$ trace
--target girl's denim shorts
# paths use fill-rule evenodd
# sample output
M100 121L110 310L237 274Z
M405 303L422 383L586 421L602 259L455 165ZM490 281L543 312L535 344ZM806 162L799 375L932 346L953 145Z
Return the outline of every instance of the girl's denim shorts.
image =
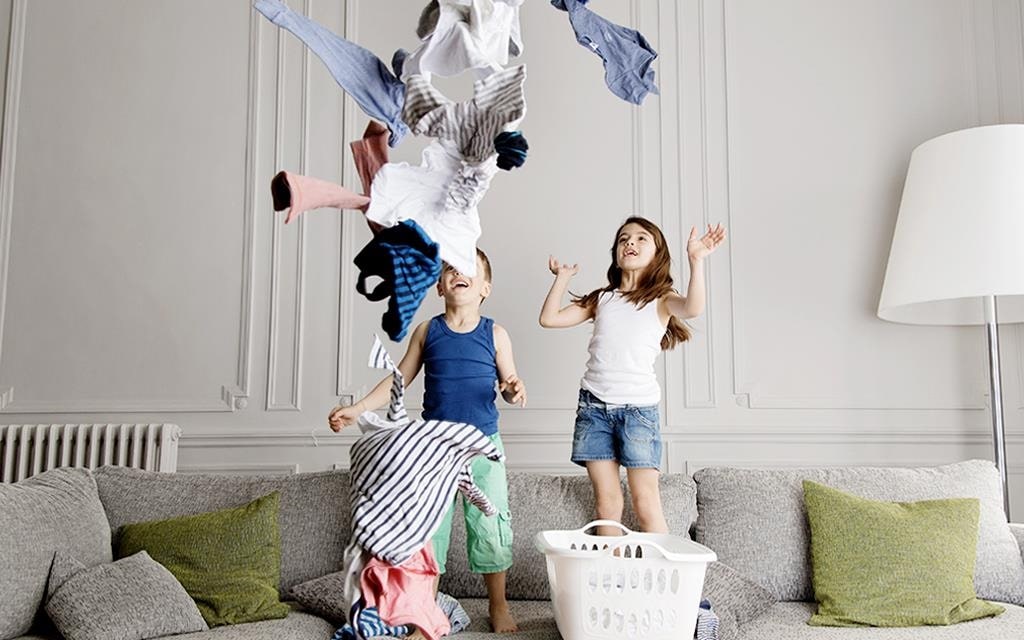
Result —
M575 463L585 467L587 461L602 460L615 460L625 468L661 468L662 444L660 432L658 405L643 406L606 404L587 390L580 389L571 460Z

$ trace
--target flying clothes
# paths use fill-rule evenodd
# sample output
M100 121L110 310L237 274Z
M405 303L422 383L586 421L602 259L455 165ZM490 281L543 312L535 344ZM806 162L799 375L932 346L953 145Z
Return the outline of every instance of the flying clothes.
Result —
M402 117L416 135L426 135L454 142L467 162L476 163L483 162L495 154L494 139L504 131L511 129L526 115L526 103L523 88L526 76L525 64L500 71L474 83L474 95L471 100L455 103L436 90L424 76L411 76L407 82L407 91Z
M519 11L523 0L432 0L423 11L416 31L423 43L403 60L401 76L404 81L413 75L429 75L453 76L474 68L482 78L504 68L510 57L520 55L523 48L520 28Z
M465 162L452 141L434 140L423 151L421 164L417 166L406 163L389 163L380 168L372 184L371 199L366 215L371 222L390 227L407 220L416 222L439 248L439 257L469 277L476 276L476 242L482 233L477 206L489 187L498 167L495 161L476 164Z
M369 202L369 198L351 191L339 185L322 180L281 170L272 181L271 187L275 211L289 209L285 222L286 224L305 211L325 207L341 209L365 209Z
M360 271L356 285L357 291L373 302L389 298L387 311L382 315L382 327L395 342L403 339L414 316L428 290L436 283L441 271L441 264L438 254L438 247L414 221L404 221L399 224L380 230L356 256L353 261ZM382 281L371 290L367 290L366 279L372 276L380 277Z
M295 12L279 0L256 0L253 7L274 24L291 32L322 60L336 81L359 105L369 116L385 122L390 129L389 145L395 147L408 132L408 128L402 120L401 115L405 92L404 84L370 51L334 33L303 15Z
M648 93L658 94L658 88L655 82L655 71L651 66L657 54L642 34L635 30L612 23L585 7L586 0L551 0L551 4L558 9L569 12L569 19L579 44L598 55L604 62L606 84L615 95L624 100L640 105Z

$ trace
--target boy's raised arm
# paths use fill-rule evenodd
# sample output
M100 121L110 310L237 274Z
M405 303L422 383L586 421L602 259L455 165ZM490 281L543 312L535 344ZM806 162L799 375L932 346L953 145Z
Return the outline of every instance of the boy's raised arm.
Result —
M365 396L352 405L345 407L337 406L329 413L328 420L330 428L336 432L355 423L359 415L366 411L374 411L387 405L390 400L390 393L393 376L389 374L383 379ZM422 359L423 347L429 322L424 322L417 326L410 338L406 353L398 365L398 369L402 373L406 387L415 379L422 367Z

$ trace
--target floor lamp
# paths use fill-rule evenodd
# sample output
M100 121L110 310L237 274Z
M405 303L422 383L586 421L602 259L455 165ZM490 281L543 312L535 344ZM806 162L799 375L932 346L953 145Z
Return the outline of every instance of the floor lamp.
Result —
M915 149L911 157L878 309L878 317L893 322L930 325L983 325L987 328L992 420L996 464L1000 472L1006 513L1009 507L997 323L1024 323L1024 124L978 127L954 132L929 140Z

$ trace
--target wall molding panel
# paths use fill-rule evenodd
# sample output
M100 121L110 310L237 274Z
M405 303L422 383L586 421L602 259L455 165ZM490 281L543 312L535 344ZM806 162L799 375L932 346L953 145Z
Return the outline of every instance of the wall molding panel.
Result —
M302 215L296 220L297 232L289 233L279 222L280 214L275 213L275 222L272 226L272 241L269 337L266 411L301 411L302 377L304 342L304 329L307 229L308 215ZM277 398L278 368L281 335L280 320L283 294L281 289L282 253L287 233L290 253L294 252L295 281L291 290L287 292L293 319L291 330L292 351L289 366L285 372L291 379L289 400L280 403ZM282 168L293 164L285 161L286 77L288 71L286 42L295 46L294 37L283 29L277 29L276 97L275 101L274 166ZM310 120L310 54L308 48L301 46L300 91L297 162L297 173L306 176L309 170ZM301 11L307 15L311 14L312 0L304 0Z
M11 4L11 17L7 57L6 81L4 96L2 129L0 133L0 252L0 348L0 358L2 358L7 285L10 263L10 253L13 210L13 191L17 150L18 117L21 89L22 64L24 52L25 24L27 9L27 0L14 0ZM14 387L0 387L0 412L14 402Z
M94 399L87 401L67 402L58 398L21 402L15 400L13 388L4 389L0 396L0 411L12 414L136 413L233 412L246 407L249 396L253 314L253 295L255 228L253 217L256 183L256 124L259 113L260 52L261 42L259 24L255 12L249 12L247 110L244 119L247 131L243 150L245 169L244 202L240 212L242 216L241 310L239 328L236 380L221 387L216 403L201 399L174 401L152 398L127 401L118 398ZM4 249L0 262L0 348L3 341L3 321L5 317L6 281L9 264L16 150L25 28L29 3L25 0L13 0L11 35L8 59L8 80L4 103L3 168L0 172L0 244Z
M746 409L795 410L817 409L843 411L927 411L934 410L953 411L984 410L986 406L980 378L967 401L960 401L945 394L934 395L927 392L907 393L905 389L882 393L875 390L856 390L852 393L822 395L801 392L798 388L784 394L766 390L766 384L751 371L750 360L756 340L746 329L757 315L745 300L743 290L745 286L744 268L733 259L730 263L732 292L733 372L734 376L733 389L737 405ZM978 58L975 47L975 8L970 0L959 2L963 60L965 72L966 110L960 117L961 126L970 126L978 122ZM740 0L715 0L726 16L721 36L734 47L738 46L736 35L728 33L730 23L741 19L736 15L742 10L756 5ZM739 135L729 132L730 122L726 126L727 154L731 155L736 152L734 141ZM745 234L744 220L731 217L735 238ZM730 169L730 178L727 182L731 201L732 195L738 187L732 179L734 170ZM726 69L729 65L727 51L720 71L728 77L733 77ZM734 111L727 98L726 117L730 119ZM902 184L902 175L895 178Z

